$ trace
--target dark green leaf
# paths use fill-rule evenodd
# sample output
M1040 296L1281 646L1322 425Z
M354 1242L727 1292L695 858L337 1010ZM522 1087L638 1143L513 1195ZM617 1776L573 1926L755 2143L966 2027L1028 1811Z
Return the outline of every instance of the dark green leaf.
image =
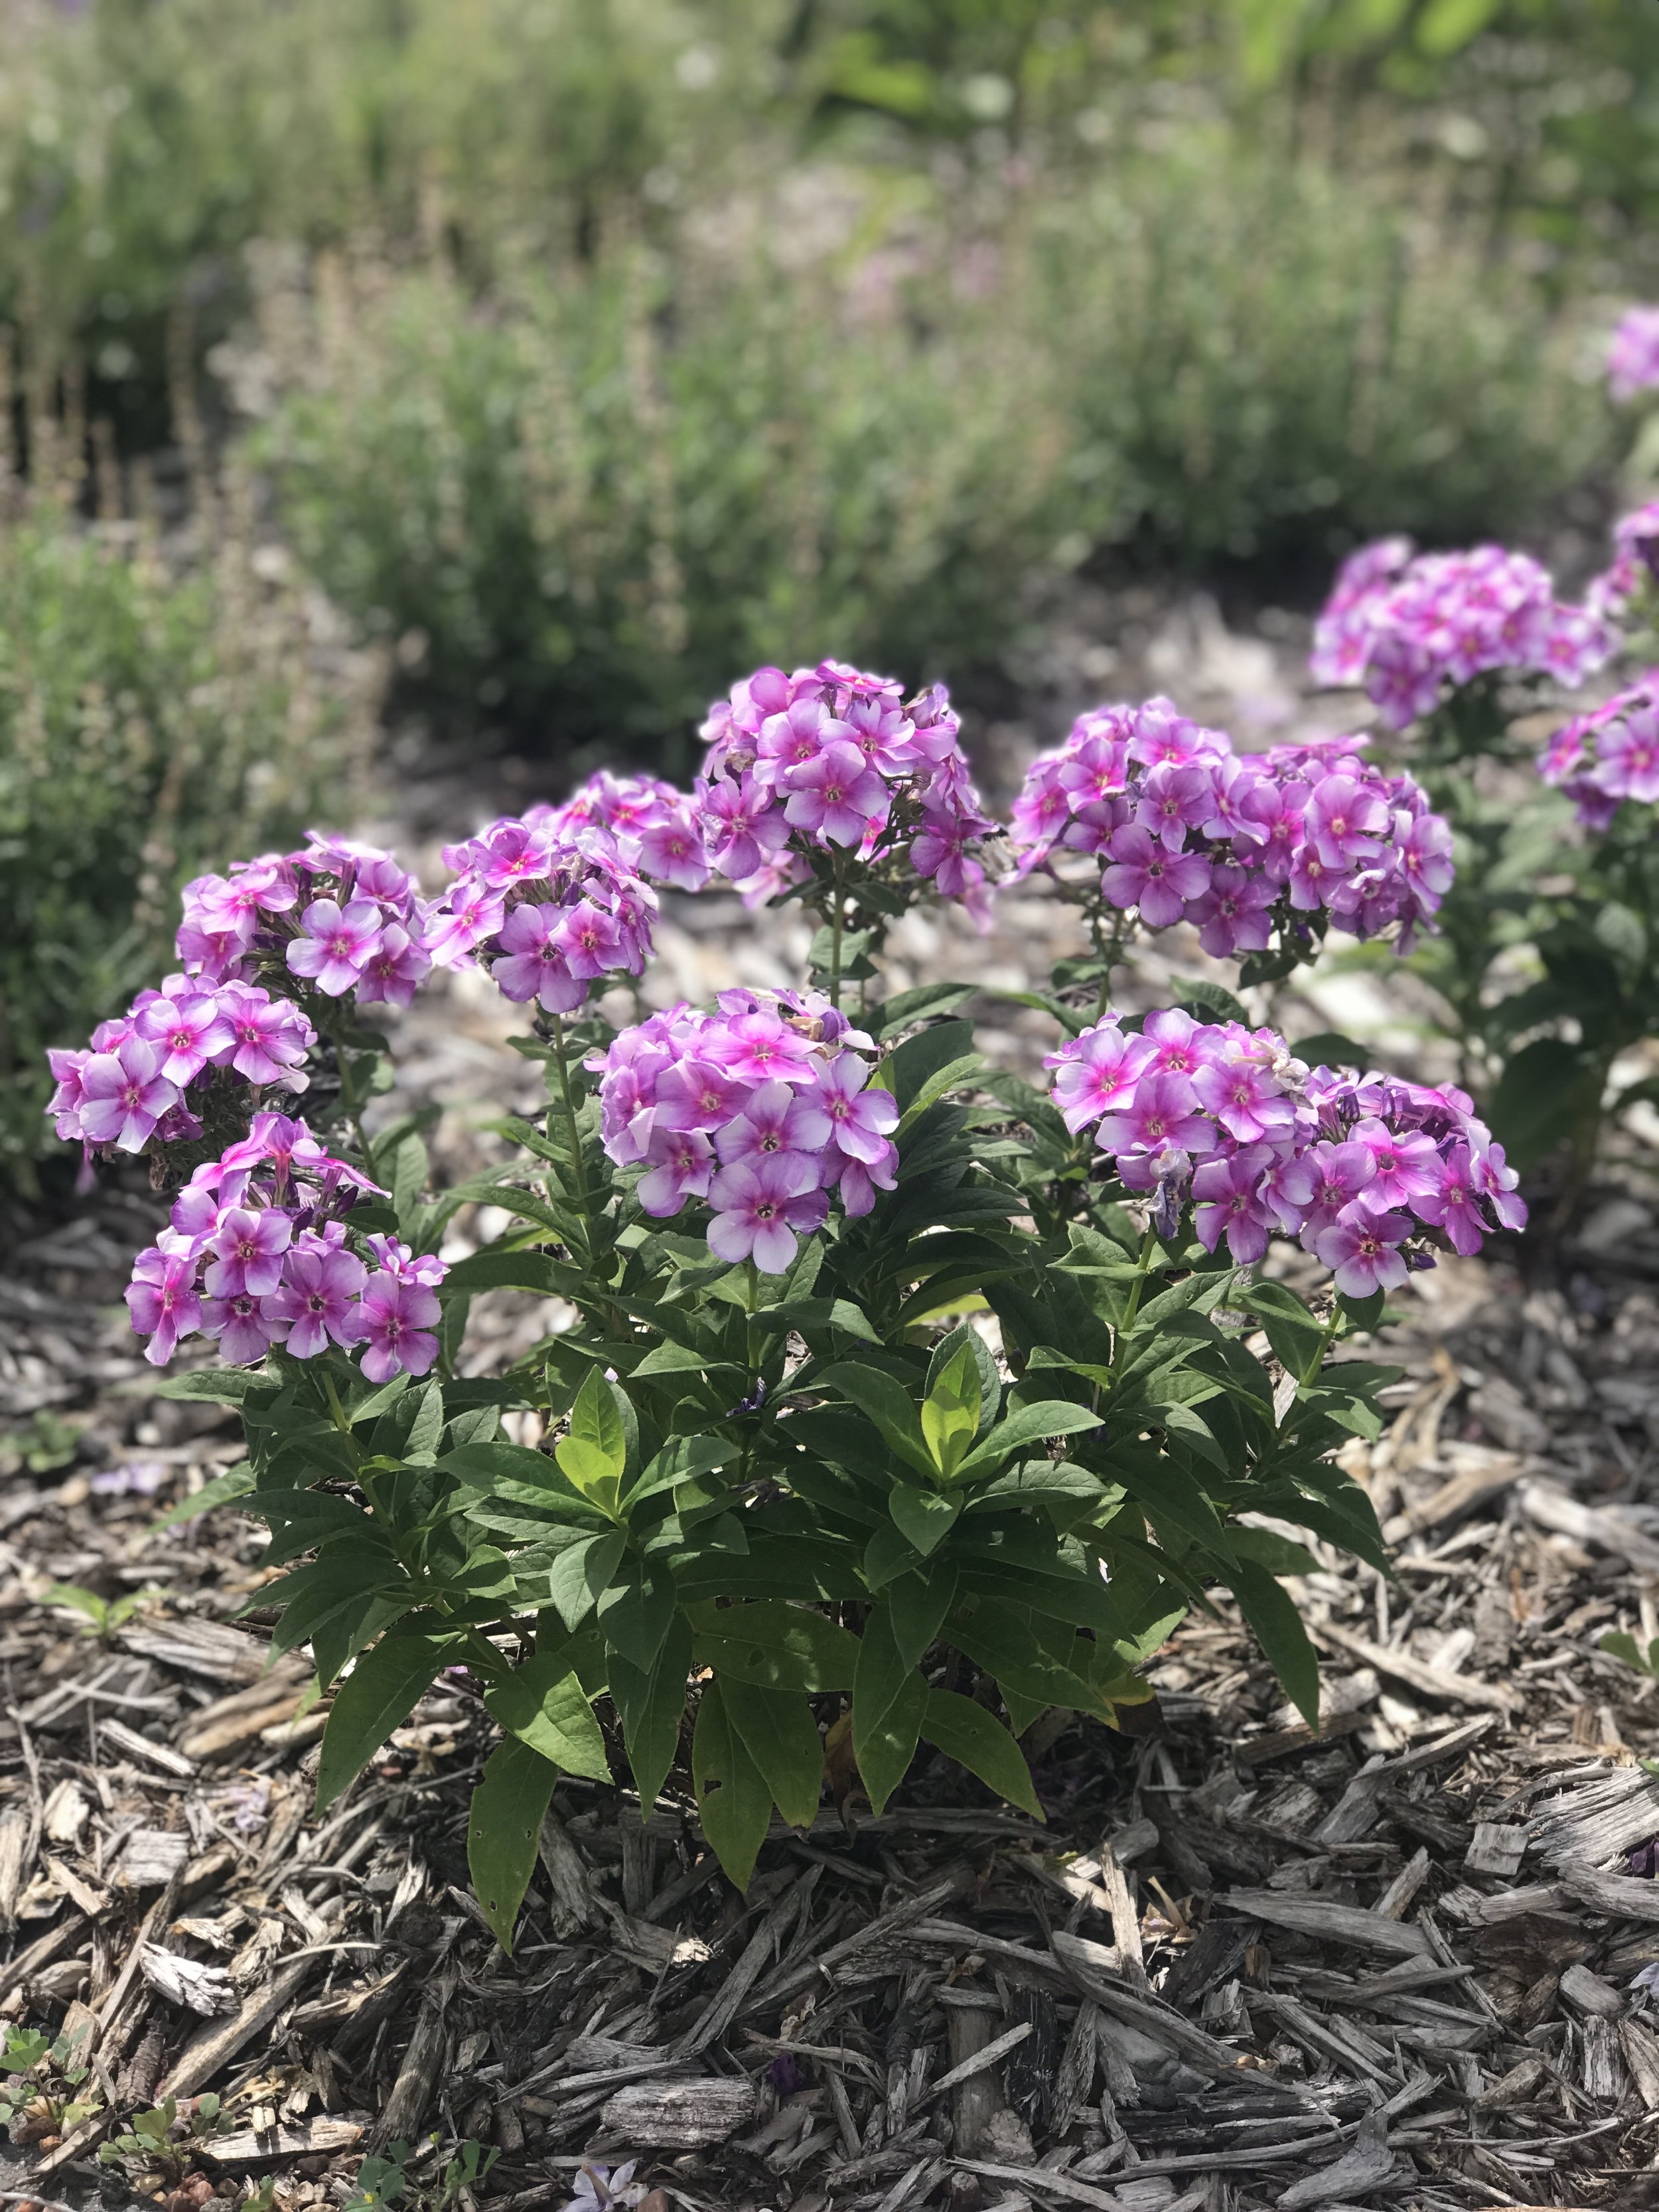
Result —
M757 1769L784 1819L793 1827L809 1828L817 1811L823 1778L823 1749L809 1701L804 1693L761 1688L740 1680L729 1680L720 1686L729 1724Z
M973 1700L955 1692L930 1689L927 1692L920 1733L931 1742L975 1775L1000 1796L1042 1820L1045 1816L1033 1784L1029 1768L1017 1741L1000 1721Z
M340 1794L423 1697L454 1645L453 1640L434 1637L387 1635L371 1650L362 1654L336 1693L322 1739L316 1784L316 1809L319 1814Z
M693 1776L703 1832L728 1878L741 1890L748 1889L758 1850L770 1823L772 1793L729 1721L720 1682L706 1684L701 1697L693 1739Z
M508 1737L491 1753L472 1796L469 1813L468 1858L473 1888L502 1949L510 1954L517 1917L535 1864L540 1832L559 1770L516 1737Z

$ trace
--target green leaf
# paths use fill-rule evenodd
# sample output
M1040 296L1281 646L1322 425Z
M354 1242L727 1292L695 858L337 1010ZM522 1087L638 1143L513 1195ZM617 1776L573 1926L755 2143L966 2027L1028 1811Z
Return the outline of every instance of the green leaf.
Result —
M255 1477L251 1464L244 1460L208 1482L193 1495L175 1503L149 1524L152 1533L173 1526L246 1496L255 1488Z
M927 984L896 994L877 1007L870 1025L878 1042L930 1016L951 1012L973 994L975 986L940 981Z
M1045 1401L1013 1409L957 1467L958 1481L999 1468L1012 1453L1036 1442L1098 1428L1103 1425L1101 1416L1068 1401Z
M1228 1529L1234 1557L1253 1562L1275 1577L1288 1574L1302 1575L1318 1571L1318 1562L1304 1546L1273 1530L1251 1525L1234 1523Z
M909 1108L920 1097L928 1081L956 1063L975 1057L974 1026L970 1021L957 1019L935 1023L901 1043L884 1063L892 1092L902 1110Z
M586 1537L562 1549L549 1571L549 1597L568 1629L574 1631L585 1620L609 1584L625 1549L626 1538L620 1532Z
M609 1513L616 1513L627 1455L626 1432L615 1395L601 1373L595 1368L587 1374L571 1408L568 1434L556 1444L555 1453L559 1467L577 1489Z
M997 1718L971 1699L955 1692L930 1689L927 1692L921 1735L975 1775L1000 1796L1042 1820L1046 1816L1037 1797L1028 1765L1015 1739Z
M254 1389L270 1387L266 1377L247 1369L202 1369L165 1378L152 1386L154 1395L173 1400L241 1405Z
M739 1890L748 1890L757 1856L769 1824L773 1802L771 1791L730 1721L719 1680L706 1684L700 1699L693 1740L693 1774L702 1829L724 1871Z
M896 1481L888 1498L888 1509L893 1522L915 1552L928 1557L949 1534L961 1510L963 1500L960 1493L947 1496L912 1483Z
M809 1702L803 1693L763 1689L739 1680L721 1683L721 1693L730 1726L753 1761L787 1822L796 1828L810 1828L823 1794L823 1749Z
M331 1537L343 1535L386 1547L386 1535L362 1506L326 1491L254 1491L249 1510L269 1523L273 1537L263 1557L265 1564L275 1566L317 1547Z
M1580 1127L1589 1127L1600 1108L1605 1078L1601 1062L1585 1048L1553 1037L1541 1037L1525 1045L1510 1059L1489 1101L1488 1117L1493 1133L1504 1146L1512 1165L1529 1167Z
M916 1753L929 1693L921 1674L908 1670L878 1719L860 1711L856 1687L853 1708L854 1753L874 1813L879 1814L894 1790L902 1780Z
M853 1687L860 1648L860 1640L820 1613L777 1600L763 1600L720 1609L696 1632L691 1653L696 1664L709 1666L728 1684L737 1680L764 1688L805 1691L842 1691Z
M937 1560L923 1571L904 1572L890 1581L884 1618L900 1662L906 1668L916 1668L937 1638L956 1595L958 1577L956 1566Z
M1293 1055L1312 1066L1325 1064L1334 1068L1350 1067L1363 1073L1371 1064L1370 1050L1341 1032L1328 1030L1313 1033L1295 1041L1290 1048Z
M1229 1580L1242 1612L1287 1693L1310 1728L1317 1729L1319 1708L1318 1660L1294 1604L1272 1572L1251 1561L1243 1560L1230 1572Z
M874 1423L890 1448L921 1474L930 1478L935 1471L923 1439L915 1406L896 1377L876 1367L842 1362L826 1370L816 1379L822 1387L836 1389Z
M456 1644L455 1639L427 1636L388 1634L359 1659L334 1696L321 1744L316 1784L316 1812L321 1813L344 1789L419 1703Z
M684 1614L677 1612L647 1671L613 1651L609 1661L609 1685L622 1722L624 1744L640 1796L642 1817L649 1814L678 1753L693 1654L692 1631Z
M608 1784L613 1779L602 1735L587 1695L570 1664L566 1641L556 1638L545 1650L540 1649L483 1694L486 1705L502 1728L564 1771Z
M947 1480L957 1470L977 1432L981 1415L981 1388L978 1364L968 1343L963 1342L932 1384L921 1408L920 1420L923 1438L934 1465ZM932 1545L919 1545L918 1549L929 1550Z
M474 1890L501 1946L510 1956L517 1917L535 1864L540 1832L559 1771L523 1741L510 1736L492 1753L470 1802L467 1858Z

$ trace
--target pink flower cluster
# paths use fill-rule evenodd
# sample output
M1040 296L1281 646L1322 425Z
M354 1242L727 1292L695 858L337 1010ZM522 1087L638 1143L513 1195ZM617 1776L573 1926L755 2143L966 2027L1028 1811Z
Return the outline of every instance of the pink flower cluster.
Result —
M1557 601L1548 573L1529 557L1488 544L1467 551L1414 556L1410 540L1396 537L1362 549L1345 563L1316 627L1310 672L1322 684L1363 687L1391 726L1399 729L1435 710L1446 686L1459 687L1489 672L1547 675L1565 684L1577 685L1607 658L1614 641L1596 611Z
M891 1091L871 1083L872 1042L818 994L763 994L739 989L721 994L713 1013L683 1004L625 1030L586 1064L599 1075L602 1142L617 1165L645 1167L636 1192L644 1211L656 1218L673 1217L691 1199L706 1200L714 1212L707 1238L716 1257L734 1264L750 1258L767 1274L781 1274L795 1259L798 1236L822 1226L833 1191L849 1216L869 1212L877 1190L893 1188L896 1155L890 1137L900 1112Z
M251 978L277 965L325 996L406 1006L432 964L423 906L415 880L392 856L380 848L312 831L303 849L284 855L267 854L233 865L228 876L204 875L185 886L177 951L191 972L205 982Z
M1554 736L1540 760L1540 771L1545 781L1559 787L1574 801L1579 820L1598 835L1607 830L1626 799L1649 805L1659 801L1659 670L1650 670L1643 678L1592 710L1569 721Z
M622 849L635 836L573 811L585 802L580 793L567 808L532 807L523 817L501 817L472 839L443 848L443 860L457 878L428 915L429 949L441 965L483 963L507 998L563 1014L582 1006L594 981L613 973L641 974L652 951L656 895ZM660 827L661 822L637 828L642 854Z
M1637 305L1627 310L1615 327L1607 356L1610 390L1616 401L1627 402L1642 392L1659 386L1659 306Z
M710 875L696 800L662 779L642 775L619 777L602 770L580 787L560 808L531 808L527 819L541 817L571 836L588 828L609 834L617 857L645 879L692 893L703 889Z
M1334 1272L1338 1290L1354 1297L1403 1283L1410 1267L1431 1265L1433 1243L1472 1255L1495 1227L1520 1228L1527 1218L1514 1174L1465 1093L1449 1086L1433 1090L1382 1075L1307 1069L1273 1031L1228 1024L1203 1026L1174 1009L1147 1016L1142 1034L1127 1033L1112 1014L1048 1057L1055 1103L1073 1133L1091 1127L1127 1189L1154 1194L1153 1220L1163 1236L1173 1235L1189 1202L1198 1239L1212 1252L1224 1237L1234 1261L1259 1261L1273 1233L1292 1236Z
M1599 617L1613 621L1622 617L1633 601L1659 577L1659 501L1647 503L1617 520L1613 529L1614 558L1607 568L1591 580L1585 594L1585 605Z
M1367 938L1398 921L1403 950L1418 924L1432 915L1452 878L1450 830L1410 776L1385 775L1353 750L1364 740L1345 737L1238 756L1224 733L1196 726L1161 697L1138 707L1100 708L1078 719L1065 745L1034 762L1013 807L1012 839L1023 877L1064 851L1082 852L1102 861L1101 896L1118 910L1135 909L1146 927L1159 930L1183 919L1197 925L1204 949L1221 957L1267 948L1273 929L1293 939L1298 915L1322 910L1338 930Z
M86 1051L52 1049L47 1057L57 1086L49 1104L58 1136L94 1150L142 1151L153 1137L162 1144L199 1138L202 1111L214 1070L223 1070L256 1091L268 1085L301 1092L310 1081L301 1065L317 1036L300 1007L251 983L232 981L214 983L180 973L140 994L125 1016L99 1024Z
M222 1357L234 1364L257 1363L277 1343L300 1359L313 1358L332 1345L362 1352L362 1371L379 1383L402 1371L426 1374L438 1354L436 1288L447 1270L434 1256L416 1257L395 1238L376 1234L364 1239L373 1266L351 1249L344 1218L359 1195L374 1186L325 1150L303 1121L266 1112L255 1116L246 1138L198 1171L173 1203L169 1226L137 1257L126 1298L136 1333L149 1337L145 1358L166 1364L180 1340L198 1332L216 1341Z
M809 878L808 853L840 850L872 862L899 854L943 896L965 902L977 919L984 910L986 875L976 849L997 825L984 813L959 740L960 721L943 686L936 685L904 702L899 684L828 659L812 669L760 668L714 704L702 730L709 747L696 794L710 864L755 904Z

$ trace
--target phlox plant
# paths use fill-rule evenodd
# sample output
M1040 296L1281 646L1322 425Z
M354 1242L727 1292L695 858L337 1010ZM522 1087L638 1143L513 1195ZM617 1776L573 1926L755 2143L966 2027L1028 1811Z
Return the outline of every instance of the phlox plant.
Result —
M1659 997L1659 863L1655 857L1653 803L1659 799L1659 728L1651 675L1573 714L1565 696L1632 655L1653 620L1659 507L1648 506L1615 525L1613 558L1576 606L1559 603L1547 573L1529 558L1492 547L1418 558L1400 539L1364 549L1346 563L1317 626L1312 668L1319 681L1364 685L1407 764L1454 828L1455 875L1414 964L1440 1000L1442 1025L1460 1048L1461 1079L1481 1097L1493 1126L1522 1167L1562 1152L1561 1205L1569 1207L1587 1176L1607 1120L1656 1089L1644 1077L1613 1087L1618 1060L1653 1030ZM1540 753L1535 732L1544 714L1558 726Z
M428 901L387 858L325 841L191 889L177 978L147 1006L208 1007L186 1046L155 1015L145 1048L184 1059L106 1076L112 1042L62 1078L61 1125L96 1153L138 1149L175 1195L173 1222L135 1269L133 1316L160 1360L193 1330L216 1340L219 1358L162 1388L240 1408L248 1458L218 1489L269 1524L276 1650L308 1645L331 1702L316 1785L326 1806L442 1675L501 1730L471 1802L470 1862L483 1909L507 1945L559 1775L631 1784L643 1812L668 1793L743 1887L774 1819L807 1826L848 1752L877 1811L927 1746L1039 1818L1042 1799L1019 1739L1052 1707L1111 1724L1149 1694L1139 1669L1188 1611L1231 1592L1303 1712L1317 1713L1315 1655L1281 1577L1312 1564L1280 1522L1386 1565L1371 1506L1334 1455L1381 1427L1376 1397L1394 1370L1348 1355L1410 1271L1524 1218L1510 1172L1463 1094L1306 1065L1238 1011L1120 1017L1075 980L1048 995L1058 1037L1042 1085L985 1065L955 983L888 994L874 955L884 927L913 898L982 899L991 824L971 794L947 702L831 664L752 676L713 711L708 771L694 794L612 779L450 848L451 884ZM516 1048L545 1071L546 1109L500 1125L516 1149L490 1171L434 1192L418 1123L365 1121L386 1056L360 1025L362 1003L425 960L476 962L530 1015ZM1426 816L1408 787L1336 752L1233 774L1215 744L1192 744L1255 854L1287 811L1291 858L1329 840L1333 878L1410 921L1433 900L1400 858ZM653 885L723 876L756 896L814 902L823 927L800 985L645 1013L627 998L648 961ZM567 1300L577 1317L493 1376L459 1372L472 1298L503 1288ZM217 1036L217 991L289 1003L304 1052L247 1074ZM1188 820L1155 831L1163 852L1222 842L1186 782L1142 758L1098 804L1157 806L1172 787ZM1258 1271L1273 1237L1297 1237L1334 1279L1310 1304ZM457 1252L451 1225L470 1204L499 1209L509 1225L482 1249Z

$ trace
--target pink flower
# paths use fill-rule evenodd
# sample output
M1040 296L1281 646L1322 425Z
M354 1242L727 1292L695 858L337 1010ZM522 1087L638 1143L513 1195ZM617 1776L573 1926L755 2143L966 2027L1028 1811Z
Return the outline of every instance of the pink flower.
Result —
M702 1131L657 1128L649 1136L645 1154L649 1171L640 1179L636 1194L644 1211L655 1218L666 1218L678 1212L690 1196L707 1196L715 1168L714 1146Z
M1256 1060L1241 1055L1212 1061L1197 1070L1191 1080L1197 1097L1231 1136L1248 1146L1291 1127L1294 1116L1291 1103L1271 1071Z
M1229 862L1214 867L1208 888L1186 907L1186 919L1200 926L1200 942L1205 950L1216 957L1231 957L1241 951L1266 949L1271 939L1270 910L1277 900L1275 888L1264 874L1250 872Z
M288 1000L274 1000L262 988L234 983L222 989L219 1004L234 1042L228 1065L255 1085L278 1084L295 1091L307 1088L308 1079L298 1072L310 1046L315 1042L315 1032L299 1008Z
M885 783L866 763L857 745L835 741L805 763L789 767L786 780L789 794L784 809L790 825L844 846L860 845L872 820L885 821L890 804Z
M885 1160L890 1149L886 1136L900 1119L900 1109L893 1094L884 1087L866 1085L868 1068L854 1053L843 1052L817 1067L812 1085L801 1094L803 1119L796 1127L812 1132L800 1139L809 1146L824 1140L817 1133L821 1126L842 1155L871 1167Z
M217 1340L222 1355L234 1364L249 1364L263 1359L271 1345L283 1340L288 1324L275 1310L275 1303L244 1291L224 1299L210 1298L204 1302L203 1332Z
M1101 1121L1097 1136L1103 1149L1115 1152L1158 1152L1170 1149L1187 1151L1206 1144L1210 1126L1198 1111L1192 1084L1183 1075L1147 1074L1138 1085L1133 1101Z
M1617 325L1608 348L1607 366L1610 388L1614 399L1625 404L1641 392L1659 385L1659 307L1639 305L1628 308Z
M779 851L788 837L788 825L774 809L769 797L748 781L720 778L699 787L698 805L703 815L711 861L731 882L740 882L752 875Z
M153 1364L164 1364L170 1359L180 1337L190 1334L202 1325L202 1304L194 1290L195 1260L188 1255L153 1246L138 1254L134 1262L132 1279L125 1295L135 1333L151 1337L144 1355Z
M354 899L343 909L333 898L323 897L307 906L301 918L301 935L289 943L285 957L291 973L313 980L327 996L340 996L354 988L379 943L383 918L379 905L371 899Z
M1414 1209L1420 1219L1443 1228L1455 1250L1468 1256L1480 1252L1488 1227L1480 1209L1474 1159L1468 1146L1455 1146L1441 1164L1439 1189L1415 1199Z
M417 1376L426 1374L437 1358L438 1338L433 1332L441 1316L436 1294L426 1285L379 1272L370 1277L359 1301L362 1335L365 1346L362 1363L363 1373L372 1382L384 1382L403 1370Z
M233 1042L233 1032L214 995L191 987L176 997L157 994L137 1007L135 1032L155 1047L160 1055L159 1073L183 1090L220 1052L228 1050Z
M721 1163L757 1164L762 1159L792 1152L820 1152L830 1139L832 1124L809 1090L798 1097L787 1082L765 1082L751 1094L742 1114L719 1128L714 1139Z
M1103 872L1103 890L1107 901L1121 910L1137 907L1148 927L1166 927L1182 917L1186 901L1197 898L1210 884L1212 864L1198 855L1179 855L1157 842L1145 828L1132 823L1115 831L1110 845L1113 864Z
M278 1289L283 1276L283 1258L292 1238L293 1224L288 1215L273 1208L253 1209L232 1206L223 1212L207 1249L213 1256L204 1275L204 1288L212 1299L227 1299L245 1293L261 1299L271 1297Z
M1352 1133L1354 1141L1364 1146L1372 1157L1376 1175L1364 1187L1359 1202L1370 1212L1380 1213L1399 1205L1414 1208L1419 1197L1434 1197L1441 1183L1440 1159L1432 1139L1422 1133L1401 1134L1389 1128L1382 1120L1367 1118L1357 1122Z
M813 1164L796 1153L785 1153L754 1164L735 1164L722 1169L714 1180L708 1198L715 1213L708 1231L708 1246L717 1257L734 1265L752 1257L762 1273L776 1275L785 1273L797 1255L795 1229L813 1226L823 1218L823 1201Z
M179 1101L179 1088L158 1073L157 1054L150 1043L135 1035L122 1041L112 1051L93 1053L79 1070L80 1099L76 1110L82 1135L90 1145L113 1145L118 1149L136 1153L144 1146L162 1115Z
M398 922L387 923L365 966L357 990L359 1004L382 1002L402 1007L410 1004L420 982L430 971L434 962L427 951L412 939L408 931Z
M689 891L700 890L708 881L709 870L701 841L688 822L676 818L649 825L640 833L638 865L643 875Z
M553 904L524 904L514 907L507 917L498 937L504 957L495 959L489 972L504 995L518 1003L534 1000L550 1012L567 1012L581 1005L586 994L585 983L573 974L566 955L562 910Z
M1054 1096L1067 1128L1074 1134L1091 1122L1115 1111L1133 1095L1139 1079L1154 1057L1156 1046L1143 1036L1127 1036L1115 1028L1101 1026L1080 1037L1074 1056L1052 1056L1048 1064L1058 1066L1054 1085Z
M1330 867L1340 867L1358 859L1372 859L1382 851L1382 839L1390 826L1389 811L1381 794L1352 776L1337 774L1323 778L1313 787L1304 815L1304 831L1312 839L1321 859Z
M1272 1152L1266 1146L1249 1146L1229 1157L1206 1161L1196 1169L1193 1179L1195 1233L1206 1249L1213 1252L1224 1232L1231 1257L1243 1265L1260 1259L1266 1251L1274 1219L1261 1193L1263 1174L1272 1163Z
M287 1256L283 1281L274 1299L274 1312L289 1324L287 1348L297 1358L310 1358L321 1353L331 1341L343 1346L356 1343L362 1331L356 1300L368 1279L368 1271L355 1255L341 1249L316 1244L292 1249Z
M1361 1202L1345 1209L1334 1224L1317 1235L1315 1249L1319 1260L1334 1269L1335 1285L1340 1293L1351 1297L1367 1297L1378 1288L1397 1288L1407 1280L1407 1264L1398 1248L1410 1232L1412 1224L1405 1216L1390 1212L1375 1213Z
M617 920L588 898L581 899L564 915L560 929L560 938L571 975L586 980L601 976L620 965L621 933Z
M715 1130L740 1111L748 1097L749 1086L742 1079L709 1060L690 1056L664 1072L656 1086L657 1127L672 1129Z

